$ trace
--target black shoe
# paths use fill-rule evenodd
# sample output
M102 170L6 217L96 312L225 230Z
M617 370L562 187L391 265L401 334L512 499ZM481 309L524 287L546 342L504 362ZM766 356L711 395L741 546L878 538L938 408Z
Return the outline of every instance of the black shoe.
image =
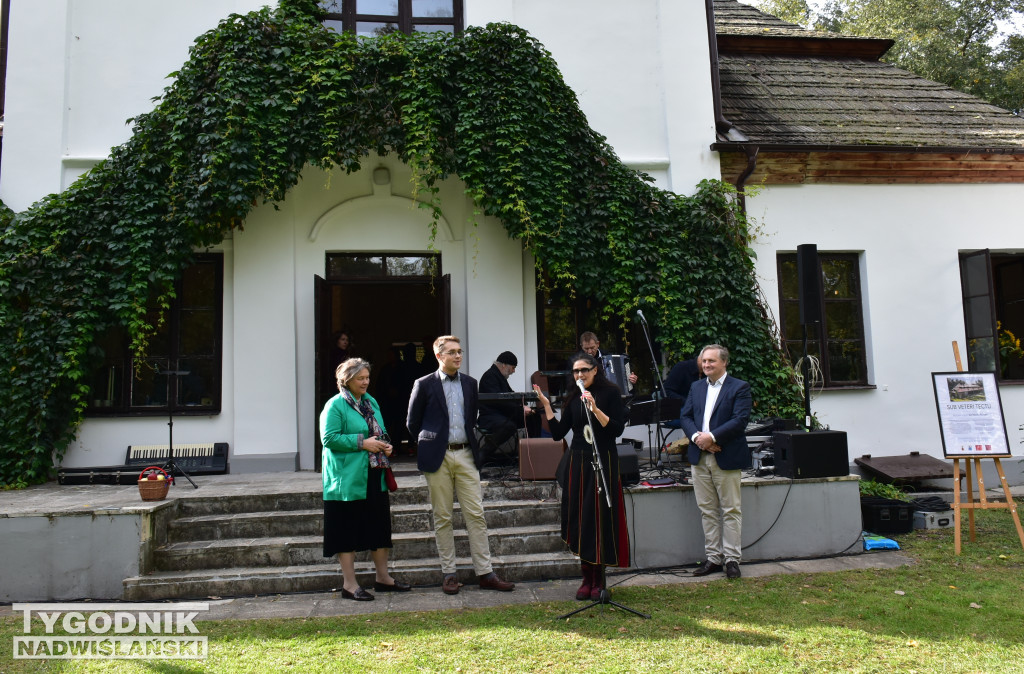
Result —
M385 584L374 581L374 590L381 593L394 592L409 592L411 589L411 585L397 580L394 580L393 584Z
M727 578L732 579L740 578L741 574L739 566L737 562L733 561L728 561L725 566L725 569Z
M342 588L341 594L342 598L358 601L373 601L375 597L361 587L354 592L350 592Z
M712 573L723 571L723 566L719 564L709 562L708 560L705 560L700 563L696 569L692 571L692 575L699 577L708 575Z

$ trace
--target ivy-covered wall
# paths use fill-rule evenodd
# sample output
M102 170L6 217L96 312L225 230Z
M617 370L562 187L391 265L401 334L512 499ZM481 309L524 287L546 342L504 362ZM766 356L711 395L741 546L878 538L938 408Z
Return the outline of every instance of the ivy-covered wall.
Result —
M86 381L93 338L111 325L125 325L140 349L148 339L145 304L152 288L168 297L170 283L197 250L221 241L258 202L283 200L306 166L357 171L368 152L394 153L412 167L420 197L439 213L438 181L457 175L481 213L499 218L511 236L520 239L555 283L603 301L609 314L628 317L641 307L663 345L679 355L713 340L728 345L736 355L731 371L753 384L758 414L800 414L800 398L757 293L745 219L726 184L704 181L690 197L658 190L647 177L624 166L603 138L591 129L548 52L520 28L506 24L469 29L459 38L442 34L391 35L367 41L326 31L319 23L312 0L284 0L279 8L232 16L196 41L187 60L152 111L133 120L133 137L64 192L47 197L21 213L0 209L0 401L0 486L18 486L45 480L76 431L89 396Z

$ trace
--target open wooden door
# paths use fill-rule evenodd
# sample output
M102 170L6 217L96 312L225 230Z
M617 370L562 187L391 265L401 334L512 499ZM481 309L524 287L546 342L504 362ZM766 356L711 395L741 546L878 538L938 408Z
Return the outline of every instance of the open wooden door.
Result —
M441 301L438 306L439 311L438 320L438 324L441 328L440 334L451 334L451 274L446 274L441 277L439 291Z
M329 383L325 381L327 363L330 351L330 327L331 323L329 314L330 306L330 287L324 278L314 275L314 318L315 389L314 419L312 427L315 438L314 466L316 471L321 471L322 455L321 457L322 446L319 433L319 416L325 402L324 393Z

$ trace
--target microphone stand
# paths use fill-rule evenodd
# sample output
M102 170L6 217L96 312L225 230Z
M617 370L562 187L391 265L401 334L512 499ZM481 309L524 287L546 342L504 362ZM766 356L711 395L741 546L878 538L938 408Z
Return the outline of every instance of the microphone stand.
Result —
M664 441L662 427L661 404L662 398L667 394L655 354L647 322L641 310L637 310L637 315L640 320L651 359L651 366L660 394L654 397L654 413L655 417L658 460L654 461L655 449L653 445L649 447L649 461L651 465L656 465L659 473L664 472L660 456Z
M581 404L586 415L587 423L584 434L585 441L592 446L592 463L594 471L600 478L597 488L599 496L603 491L610 514L612 510L612 504L599 454L593 428L591 412L582 396L585 390L582 380L577 379L577 384L581 391ZM605 585L605 565L597 564L600 586L601 588L599 598L588 605L572 611L559 617L558 619L565 619L596 606L612 605L641 617L649 619L650 615L645 614L611 600L611 596ZM602 519L600 515L600 506L598 502L598 518L596 522L599 534L602 524ZM603 536L598 535L596 544L600 546Z
M173 439L173 405L171 400L168 400L168 404L169 422L168 420L169 433L168 460L163 464L162 469L166 471L170 476L174 477L174 471L176 471L186 478L195 489L199 488L187 472L180 467L174 460ZM171 377L184 376L190 374L190 371L178 370L170 370L159 373ZM174 391L178 390L175 386Z

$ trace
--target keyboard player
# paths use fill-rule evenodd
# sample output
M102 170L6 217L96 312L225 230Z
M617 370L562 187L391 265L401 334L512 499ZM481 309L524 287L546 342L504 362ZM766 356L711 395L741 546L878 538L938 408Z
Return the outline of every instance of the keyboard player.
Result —
M509 384L508 379L516 370L518 363L517 357L511 351L505 351L498 356L492 365L479 380L479 391L480 395L477 425L485 435L481 444L482 461L480 465L494 465L501 462L502 457L498 456L498 450L516 433L517 429L526 427L529 437L540 437L540 419L532 407L524 403L527 394L523 394L523 398L515 399L515 393ZM490 396L508 398L500 400L487 400ZM493 394L507 394L504 396L493 396Z

